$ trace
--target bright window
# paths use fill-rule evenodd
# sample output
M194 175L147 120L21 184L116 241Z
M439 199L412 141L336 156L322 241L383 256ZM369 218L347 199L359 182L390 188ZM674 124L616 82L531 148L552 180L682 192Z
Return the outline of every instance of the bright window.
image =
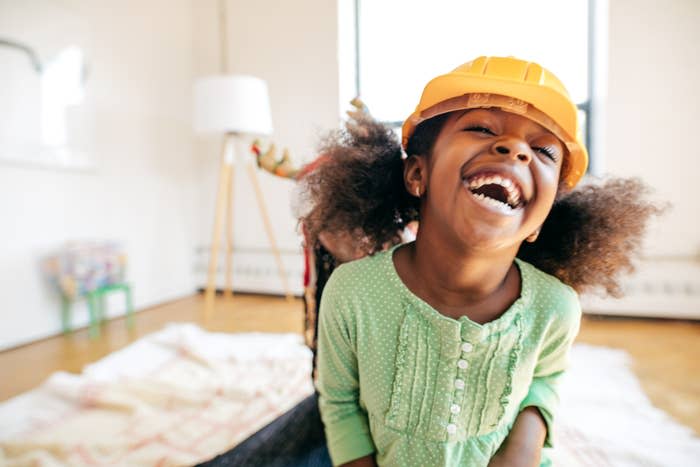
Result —
M515 56L535 61L554 72L563 82L583 112L587 112L589 97L589 0L492 0L488 1L454 0L356 0L357 4L357 85L359 93L375 118L387 122L397 123L403 121L413 110L419 99L421 91L428 80L480 55Z

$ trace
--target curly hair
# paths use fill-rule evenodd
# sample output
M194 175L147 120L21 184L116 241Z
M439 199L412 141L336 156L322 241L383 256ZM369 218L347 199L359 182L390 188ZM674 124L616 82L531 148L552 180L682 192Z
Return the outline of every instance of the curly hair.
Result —
M640 180L635 178L609 178L581 186L557 199L543 225L538 239L533 243L523 242L517 256L559 279L579 292L599 292L617 297L622 295L620 284L621 276L634 271L634 255L639 251L650 217L661 213L664 209L649 201L650 188Z
M325 161L301 182L314 208L302 219L314 243L322 230L355 232L368 255L400 242L398 233L408 222L419 219L419 201L405 190L401 146L393 130L367 116L361 116L347 124L345 131L340 130L330 135L320 147ZM579 292L599 291L614 296L621 296L620 277L634 270L634 254L638 252L650 217L664 210L649 200L650 189L639 179L612 178L608 180L585 184L568 193L560 193L543 225L538 239L533 243L523 242L516 256L553 275ZM435 140L447 117L443 115L425 121L418 126L407 147L407 154L430 154Z
M418 200L408 194L404 186L402 150L393 130L366 116L358 116L346 126L346 130L334 132L323 141L320 150L324 161L301 180L303 196L311 201L313 209L301 219L307 229L311 243L316 243L320 232L354 232L366 253L370 254L401 241L398 233L407 223L418 219Z

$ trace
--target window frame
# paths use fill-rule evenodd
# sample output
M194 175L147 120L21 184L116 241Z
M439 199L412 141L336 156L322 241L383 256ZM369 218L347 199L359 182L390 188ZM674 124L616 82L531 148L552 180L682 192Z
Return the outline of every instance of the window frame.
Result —
M589 163L587 172L596 175L601 175L603 164L603 149L602 145L604 137L604 106L605 84L607 80L607 43L608 33L607 28L608 0L587 0L588 6L587 31L588 31L587 58L588 85L587 100L577 103L577 108L584 114L585 122L585 144L589 154ZM361 68L360 26L361 0L352 0L353 28L354 78L354 96L361 96L362 85L360 72ZM402 126L403 121L380 121L396 130Z

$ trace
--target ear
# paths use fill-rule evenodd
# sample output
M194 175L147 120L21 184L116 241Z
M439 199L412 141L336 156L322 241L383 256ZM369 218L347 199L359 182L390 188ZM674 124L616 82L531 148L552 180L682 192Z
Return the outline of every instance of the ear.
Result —
M423 196L427 190L427 168L426 159L424 156L416 155L412 155L407 157L404 163L404 181L406 189L410 194L419 198Z
M527 237L526 237L525 241L529 242L530 243L534 243L537 239L541 230L541 227L538 227L536 230Z

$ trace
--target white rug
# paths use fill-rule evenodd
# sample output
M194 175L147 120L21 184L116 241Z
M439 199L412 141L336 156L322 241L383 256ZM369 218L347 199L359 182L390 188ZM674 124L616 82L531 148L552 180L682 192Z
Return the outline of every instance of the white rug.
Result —
M37 389L0 404L0 466L161 466L192 465L230 448L313 391L310 381L310 353L296 334L221 334L204 332L196 326L179 324L169 326L85 368L82 375L56 373ZM692 467L700 465L700 440L661 411L652 407L629 368L626 353L616 350L578 345L572 351L572 367L562 388L562 407L557 419L556 447L552 453L557 465L567 467L649 466L660 467Z
M575 344L571 354L571 366L561 388L561 404L556 423L556 446L552 453L555 465L569 467L700 467L700 439L694 435L692 430L675 422L668 414L654 407L643 391L638 380L630 369L630 358L624 351L579 344ZM698 375L688 375L692 378Z
M310 380L311 353L303 344L301 336L292 334L230 334L208 333L191 324L178 324L149 335L85 368L82 375L57 372L38 388L0 405L0 466L161 466L194 465L230 448L288 409L313 390Z

